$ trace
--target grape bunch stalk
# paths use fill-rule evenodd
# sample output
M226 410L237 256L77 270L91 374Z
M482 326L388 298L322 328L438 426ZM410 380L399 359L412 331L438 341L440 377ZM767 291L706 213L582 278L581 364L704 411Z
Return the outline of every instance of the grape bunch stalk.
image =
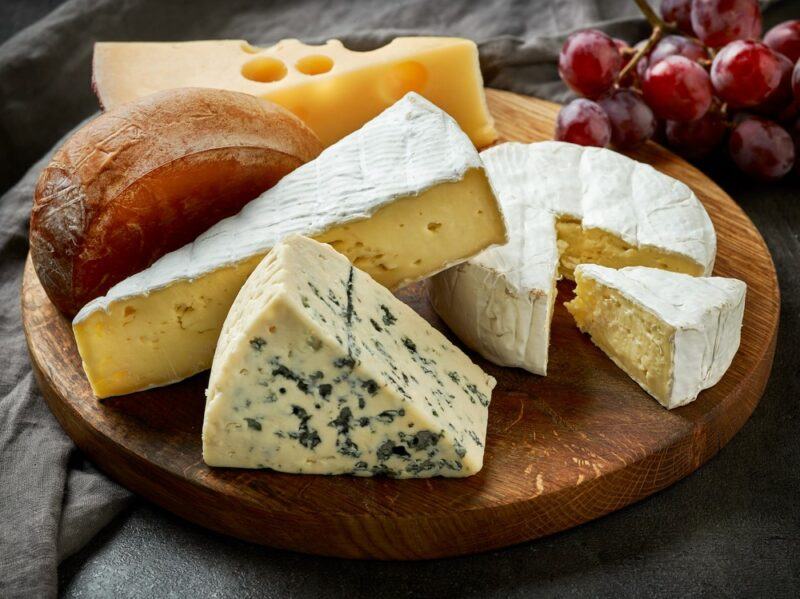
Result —
M661 0L660 16L643 0L634 0L652 26L651 37L632 46L593 28L575 32L566 39L559 56L558 67L562 80L581 97L562 107L557 120L555 139L591 146L630 150L659 134L673 150L691 159L704 158L726 142L732 161L747 174L763 180L778 180L793 170L800 174L800 19L777 24L761 38L762 20L758 0Z

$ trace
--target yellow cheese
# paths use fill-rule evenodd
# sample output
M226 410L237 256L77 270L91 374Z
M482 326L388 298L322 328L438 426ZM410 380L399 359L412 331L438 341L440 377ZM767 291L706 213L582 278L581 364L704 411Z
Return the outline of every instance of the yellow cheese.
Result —
M483 170L473 169L459 182L442 184L418 195L399 200L378 211L371 219L334 228L314 237L318 241L332 245L339 252L347 256L356 267L367 272L378 282L391 289L397 288L405 283L418 280L443 269L445 265L478 253L487 246L505 242L504 222Z
M110 303L106 310L98 310L73 323L73 330L85 372L95 395L101 398L144 390L184 379L209 368L221 326L239 290L263 256L259 255L238 265L219 269L197 280L180 280L160 290Z
M642 265L697 276L705 274L704 266L686 256L650 246L634 246L625 242L621 237L598 228L584 228L579 220L567 218L559 218L556 223L557 241L560 256L559 271L562 276L574 281L574 269L580 264L599 264L613 268Z
M577 283L575 299L566 304L580 329L590 335L593 342L646 391L669 410L693 402L701 391L715 385L726 372L739 348L746 290L746 283L733 279L714 277L697 277L650 267L629 267L614 269L592 264L581 264L574 271Z
M95 394L101 398L169 384L209 368L222 325L239 290L265 254L260 253L236 265L217 269L193 280L177 280L165 287L110 302L106 308L92 311L74 323L74 332L86 372ZM427 276L474 255L486 247L504 242L506 234L503 219L482 168L473 169L460 181L441 184L419 194L399 199L375 212L371 218L334 227L314 236L317 240L329 243L379 282L390 288Z
M617 290L602 284L593 278L579 276L577 280L576 297L566 305L581 331L590 333L592 341L634 380L655 397L661 399L669 397L672 377L672 346L671 341L676 329L651 312L636 304Z
M467 39L436 37L397 38L384 47L368 52L350 51L335 39L319 46L310 46L293 39L284 40L269 48L256 48L241 40L202 41L177 43L97 43L94 50L93 80L98 97L106 110L156 91L177 87L207 87L233 90L259 96L284 106L305 121L327 146L359 128L410 91L417 92L452 116L478 147L488 145L498 137L486 105L476 44Z

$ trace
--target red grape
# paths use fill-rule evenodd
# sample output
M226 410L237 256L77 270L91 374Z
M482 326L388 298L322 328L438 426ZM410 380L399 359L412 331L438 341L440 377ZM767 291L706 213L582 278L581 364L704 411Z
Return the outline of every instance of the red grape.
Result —
M681 31L689 35L694 35L691 20L691 0L662 0L660 7L661 14L664 21L671 23L675 23Z
M608 117L611 127L611 142L617 149L627 149L635 147L651 138L655 130L656 122L652 111L635 91L620 89L597 101Z
M756 117L749 117L741 121L732 131L729 140L729 150L732 158L739 168L749 175L766 180L775 180L781 178L791 170L795 160L795 149L793 141L788 132L778 125L771 121Z
M560 76L576 93L591 98L597 98L611 88L622 64L622 58L612 38L597 30L588 29L573 33L566 39L559 56L558 67Z
M800 20L791 20L778 24L767 32L763 39L764 43L775 51L785 56L794 64L800 57Z
M734 108L754 106L762 102L779 87L781 76L781 65L777 54L761 42L738 40L727 45L716 55L711 68L711 78L715 93Z
M780 116L790 105L794 99L791 82L793 69L793 64L785 55L775 53L779 62L780 76L779 84L754 110L761 114L773 116Z
M677 35L668 35L663 38L652 48L650 52L637 63L637 74L640 80L644 80L644 75L647 69L669 56L675 55L684 56L692 61L696 61L709 58L708 53L702 43L695 39ZM639 44L646 43L645 41Z
M740 39L754 39L759 37L762 25L760 9L757 0L692 0L691 18L693 31L707 45L713 47L720 47L732 41Z
M703 44L695 39L677 35L668 35L663 38L654 46L649 55L649 61L648 66L653 66L668 56L677 55L683 56L694 61L710 58Z
M726 126L723 118L719 112L710 110L700 119L693 121L666 121L666 137L670 146L686 157L695 159L704 157L711 153L721 142L726 132Z
M712 88L708 73L698 64L682 56L670 56L647 68L642 85L643 97L657 117L670 120L683 121L695 120L703 116L711 105L712 97Z
M587 99L576 99L561 108L557 116L556 125L555 139L587 146L606 147L611 139L611 125L608 117L601 107L595 102Z

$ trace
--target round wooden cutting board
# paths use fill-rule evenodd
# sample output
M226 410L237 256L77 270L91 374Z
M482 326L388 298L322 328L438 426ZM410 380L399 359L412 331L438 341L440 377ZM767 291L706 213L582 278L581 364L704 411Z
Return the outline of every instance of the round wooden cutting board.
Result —
M265 471L208 468L201 459L201 431L206 373L177 385L97 402L86 381L69 322L52 307L28 261L22 289L23 322L37 380L51 409L76 444L106 473L131 490L185 518L212 529L258 543L305 552L354 558L405 559L429 558L477 552L536 538L591 520L663 489L695 470L727 443L753 412L766 383L774 355L779 309L779 292L773 263L761 236L739 207L717 186L689 164L652 143L633 156L690 185L704 203L716 227L719 243L715 274L743 279L748 286L741 347L725 377L690 405L669 412L655 402L583 336L561 304L571 293L569 284L562 282L553 324L548 377L541 377L474 359L499 380L490 408L485 466L478 475L464 479L394 480L283 474ZM557 104L488 89L488 99L503 139L526 141L551 139ZM449 333L430 309L424 282L399 294L437 327Z

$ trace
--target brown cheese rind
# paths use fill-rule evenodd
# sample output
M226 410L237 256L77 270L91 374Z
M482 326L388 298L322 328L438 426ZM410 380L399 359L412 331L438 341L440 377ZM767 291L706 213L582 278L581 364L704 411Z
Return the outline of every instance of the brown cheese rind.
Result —
M322 147L315 134L291 113L269 102L238 92L195 88L183 88L159 92L100 115L70 137L41 174L35 193L30 232L31 255L38 275L51 300L65 314L72 317L86 302L105 293L112 285L141 270L166 253L187 244L218 221L238 212L246 203L276 183L284 175L318 155Z

